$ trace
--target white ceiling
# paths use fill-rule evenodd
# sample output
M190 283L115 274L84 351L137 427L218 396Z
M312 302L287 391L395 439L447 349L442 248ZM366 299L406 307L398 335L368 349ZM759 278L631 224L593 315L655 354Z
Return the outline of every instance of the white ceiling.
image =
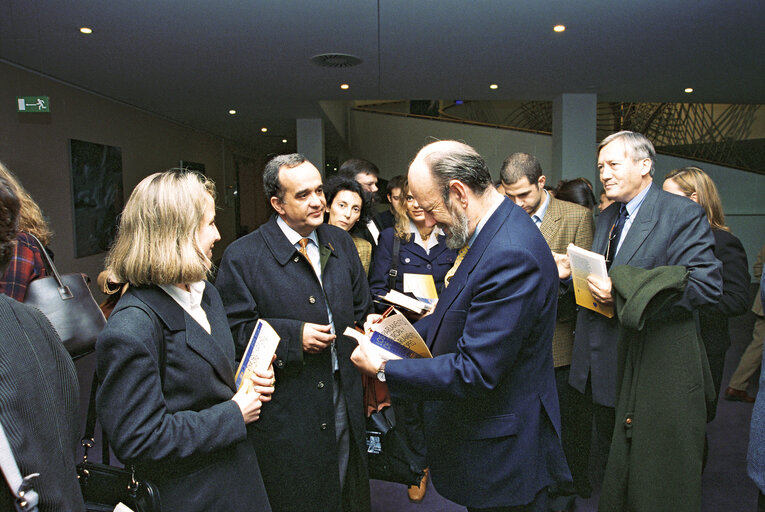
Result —
M386 99L549 100L561 93L596 93L600 101L765 103L765 1L759 0L152 0L1 0L0 5L0 59L229 138L246 141L261 136L260 126L276 126L276 132L294 129L293 118L320 116L319 100ZM347 69L322 69L309 61L311 56L328 52L350 53L363 59L362 65ZM568 28L560 35L551 29L559 22ZM92 27L92 35L80 35L80 26ZM351 86L347 92L338 88L343 81ZM690 96L682 91L688 86L696 90ZM489 90L489 83L499 83L498 90ZM229 108L237 109L237 116L228 115Z

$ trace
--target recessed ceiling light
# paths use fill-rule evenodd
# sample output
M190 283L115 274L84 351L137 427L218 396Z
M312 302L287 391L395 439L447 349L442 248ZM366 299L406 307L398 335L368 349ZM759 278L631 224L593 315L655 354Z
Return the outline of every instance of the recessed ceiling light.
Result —
M693 92L693 88L687 87L689 88L685 88L684 91L686 93L691 93Z
M559 24L557 26L556 24L553 28L554 31L559 33L565 31L566 29L565 25Z
M344 83L345 84L341 84L340 87L343 90L348 90L350 86L349 85Z
M282 143L286 143L289 141L286 139L282 139Z
M490 89L494 90L498 89L498 84L492 84L488 87L490 87Z
M82 34L90 34L92 33L92 29L88 27L82 27L79 29Z
M261 132L265 133L269 130L265 127L262 127L261 130Z
M232 109L231 109L227 112L231 115L235 115L236 114L236 110Z

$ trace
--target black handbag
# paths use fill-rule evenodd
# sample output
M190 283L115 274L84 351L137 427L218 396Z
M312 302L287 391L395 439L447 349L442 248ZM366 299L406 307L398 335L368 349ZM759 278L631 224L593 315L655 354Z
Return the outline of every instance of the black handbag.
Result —
M121 502L136 512L161 512L161 503L158 489L149 480L137 478L134 466L120 467L108 465L109 447L105 437L102 443L102 463L96 463L88 460L88 450L95 445L94 437L96 418L95 400L98 384L97 377L94 371L89 404L85 433L81 441L84 449L83 461L77 465L77 473L80 486L86 506L87 512L112 512L117 504ZM160 364L164 366L164 354L160 352Z
M424 469L419 467L412 452L396 428L395 414L391 406L387 386L375 378L365 376L365 403L368 414L366 425L366 436L369 478L418 486L424 475ZM387 393L388 399L384 398Z
M79 273L60 275L44 247L36 237L30 234L41 249L46 269L50 275L33 280L28 284L24 302L38 309L48 318L70 355L75 359L92 352L95 348L96 339L106 322L105 318L89 289L86 275Z

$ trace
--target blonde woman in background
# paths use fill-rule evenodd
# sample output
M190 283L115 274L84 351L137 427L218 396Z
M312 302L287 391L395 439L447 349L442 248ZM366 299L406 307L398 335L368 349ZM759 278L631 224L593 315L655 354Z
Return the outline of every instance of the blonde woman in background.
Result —
M163 511L204 512L214 510L271 511L255 453L248 436L251 425L260 417L261 402L269 401L274 384L272 367L235 390L235 347L218 291L206 279L212 265L212 247L220 238L215 222L215 185L200 174L178 169L150 175L136 186L121 215L118 235L107 259L107 270L117 282L130 284L115 307L97 342L97 373L101 382L96 399L98 417L119 460L135 466L137 474L158 486Z
M720 390L726 352L731 343L727 318L743 314L748 310L750 303L750 279L746 254L740 240L730 232L730 228L726 226L722 204L716 186L710 177L699 167L685 167L668 172L662 187L664 191L686 197L704 207L715 240L714 253L715 257L722 262L723 292L717 304L704 306L699 311L701 335L704 342L717 396Z
M8 266L0 279L0 292L20 302L24 301L28 284L32 281L47 274L43 263L41 249L30 234L36 236L46 248L50 243L52 234L40 208L22 186L18 180L6 166L0 162L0 176L7 181L19 200L20 206L17 241Z

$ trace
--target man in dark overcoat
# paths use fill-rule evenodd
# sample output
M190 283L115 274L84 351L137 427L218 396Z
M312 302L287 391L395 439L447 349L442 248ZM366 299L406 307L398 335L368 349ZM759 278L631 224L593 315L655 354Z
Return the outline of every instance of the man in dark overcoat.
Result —
M264 173L265 193L277 215L255 231L234 242L226 249L216 280L239 352L244 351L258 319L266 320L280 336L274 364L276 382L271 401L264 404L259 421L253 424L255 449L273 511L311 511L369 510L370 506L365 447L365 418L362 403L361 377L348 359L356 343L342 335L347 326L363 322L371 307L371 299L365 274L351 237L342 229L323 223L325 203L320 172L300 154L277 156L267 163Z

